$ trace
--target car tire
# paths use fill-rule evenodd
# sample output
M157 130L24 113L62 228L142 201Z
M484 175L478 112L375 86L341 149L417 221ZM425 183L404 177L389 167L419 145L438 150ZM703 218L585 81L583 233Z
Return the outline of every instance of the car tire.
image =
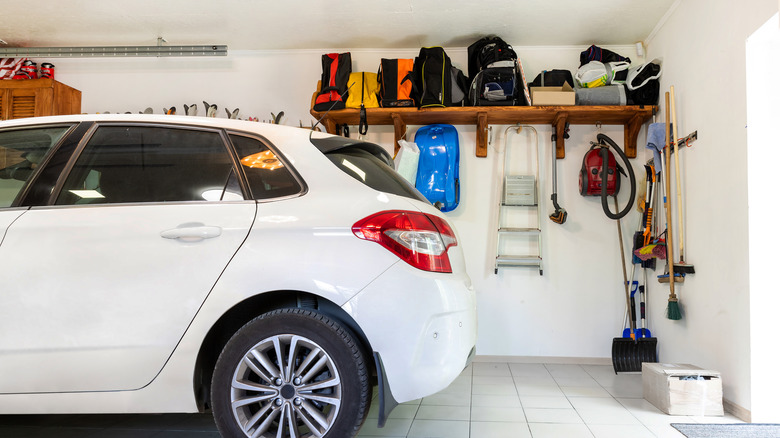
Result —
M337 321L313 310L293 308L270 311L254 319L237 331L224 347L216 363L211 388L212 409L215 421L223 437L317 437L338 438L355 436L366 417L371 391L365 355L351 332Z

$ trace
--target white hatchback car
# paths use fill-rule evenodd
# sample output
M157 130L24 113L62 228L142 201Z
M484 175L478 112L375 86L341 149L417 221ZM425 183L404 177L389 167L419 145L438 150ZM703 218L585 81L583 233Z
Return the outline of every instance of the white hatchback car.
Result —
M392 169L389 154L377 145L296 128L223 119L140 115L81 115L0 122L0 394L0 413L127 413L212 411L220 431L225 437L347 437L355 435L366 417L374 386L378 387L380 427L396 404L432 394L448 386L465 367L474 353L476 335L475 299L456 234L445 218Z

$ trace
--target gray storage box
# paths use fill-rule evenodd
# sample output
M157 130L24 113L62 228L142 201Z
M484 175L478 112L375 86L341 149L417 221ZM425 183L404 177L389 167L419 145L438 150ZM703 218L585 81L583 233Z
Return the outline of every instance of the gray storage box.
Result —
M693 365L681 364L642 363L643 397L662 411L670 415L719 416L724 415L722 401L722 385L720 373L716 371L702 369Z

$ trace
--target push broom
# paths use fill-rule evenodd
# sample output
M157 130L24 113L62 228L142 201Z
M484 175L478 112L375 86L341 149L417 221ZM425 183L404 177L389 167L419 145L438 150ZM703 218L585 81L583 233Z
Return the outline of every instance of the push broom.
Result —
M667 242L666 246L667 252L667 262L669 269L669 280L670 293L668 301L667 314L667 318L673 320L680 320L681 316L678 299L675 293L674 261L673 252L673 233L671 229L672 219L671 220L670 189L670 179L668 173L670 162L670 146L668 143L670 136L670 95L668 91L665 94L666 103L665 120L665 142L667 142L667 147L665 147L665 167L668 171L664 182L666 190L665 205L667 228Z
M681 196L681 183L679 165L678 132L676 117L674 86L670 86L671 96L671 120L672 122L675 164L676 187L677 201L679 247L679 262L673 263L675 271L685 274L695 274L694 266L685 262L684 257L684 244L683 207Z

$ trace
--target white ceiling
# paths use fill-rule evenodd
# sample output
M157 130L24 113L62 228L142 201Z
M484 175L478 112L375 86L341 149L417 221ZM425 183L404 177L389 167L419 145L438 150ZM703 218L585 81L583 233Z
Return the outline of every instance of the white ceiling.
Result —
M237 0L100 0L0 0L0 38L8 43L8 47L130 45L156 45L158 35L172 45L203 44L227 44L230 50L408 48L436 45L464 48L483 35L496 34L514 46L609 45L632 44L647 38L676 0L611 0L604 2L577 0L292 0L283 1Z

